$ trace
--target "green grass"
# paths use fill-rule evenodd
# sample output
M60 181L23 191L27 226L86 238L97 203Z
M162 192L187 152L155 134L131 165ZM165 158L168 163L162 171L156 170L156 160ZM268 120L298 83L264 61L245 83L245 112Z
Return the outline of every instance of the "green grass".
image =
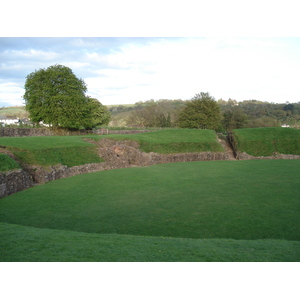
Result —
M140 149L145 152L154 152L162 154L175 153L200 152L222 152L224 151L223 147L219 144L217 140L217 136L215 132L211 130L180 129L168 129L156 131L129 135L118 135L94 136L91 137L97 140L104 138L110 138L118 140L128 140L128 139L137 141L140 145Z
M120 169L80 175L51 182L11 195L0 200L0 222L31 227L11 227L5 224L3 243L4 247L3 254L6 260L15 260L20 256L20 260L46 260L134 261L299 261L300 219L299 195L300 191L300 160L267 160L265 161L219 161L164 164L143 168ZM54 252L50 254L49 245L56 247ZM28 249L35 250L30 255ZM88 253L84 259L85 248Z
M65 165L68 167L76 166L91 163L99 163L105 161L98 155L95 147L61 147L59 148L52 148L33 150L19 150L15 149L13 152L20 162L28 164L33 165L49 166L59 164Z
M59 164L65 165L69 167L90 163L98 163L104 160L98 156L96 149L96 146L83 140L81 136L37 136L33 137L0 137L0 145L8 147L14 154L20 162L33 165L38 165L47 166Z
M39 262L45 261L52 262L76 261L85 262L132 262L136 261L145 262L176 262L245 261L278 262L282 261L290 262L299 260L300 242L294 241L272 240L257 240L253 241L226 239L193 239L162 237L153 237L111 234L98 234L59 230L43 229L4 223L0 223L0 258L1 262L9 261L20 262L24 261Z
M3 172L15 169L20 169L20 167L18 163L6 154L0 153L0 172Z
M33 136L31 137L0 137L0 145L10 147L19 148L31 150L31 149L35 150L42 149L54 148L77 147L93 147L93 145L83 140L82 136Z
M238 151L247 153L254 156L270 156L275 152L285 154L289 154L300 155L300 129L274 127L276 128L262 128L240 129L233 130L233 133L236 140L236 144Z
M98 163L103 161L96 152L96 146L83 140L83 138L88 137L97 140L104 138L109 138L117 140L136 140L140 145L140 149L145 152L170 153L203 152L203 151L220 152L225 151L217 141L217 137L214 131L207 130L171 129L131 135L126 134L122 135L97 135L75 136L45 136L23 137L0 137L0 146L8 147L22 164L26 164L47 166L59 164L67 165L68 167L90 163Z

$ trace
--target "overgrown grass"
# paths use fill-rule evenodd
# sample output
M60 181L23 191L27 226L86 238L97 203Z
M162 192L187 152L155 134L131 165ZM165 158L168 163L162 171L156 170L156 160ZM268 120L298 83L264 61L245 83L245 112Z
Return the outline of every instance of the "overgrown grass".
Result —
M0 172L3 172L15 169L19 169L20 167L18 163L6 154L0 153Z
M116 135L94 136L91 137L97 140L104 138L110 138L118 140L128 140L128 139L137 141L140 145L140 149L145 152L154 152L162 154L173 153L202 152L223 152L224 150L222 146L218 143L216 134L214 131L210 130L182 129L168 129L156 131L129 135Z
M240 129L233 130L233 134L235 138L236 142L237 149L241 152L245 152L251 155L256 156L270 156L275 152L285 154L289 154L300 155L300 130L291 128L262 128Z

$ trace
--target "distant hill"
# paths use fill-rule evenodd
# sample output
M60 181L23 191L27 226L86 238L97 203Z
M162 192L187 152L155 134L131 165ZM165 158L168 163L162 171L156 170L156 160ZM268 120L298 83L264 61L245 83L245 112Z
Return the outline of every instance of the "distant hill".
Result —
M29 113L25 110L25 106L14 106L10 107L4 107L0 108L0 115L4 115L7 116L20 118L20 119L28 117Z

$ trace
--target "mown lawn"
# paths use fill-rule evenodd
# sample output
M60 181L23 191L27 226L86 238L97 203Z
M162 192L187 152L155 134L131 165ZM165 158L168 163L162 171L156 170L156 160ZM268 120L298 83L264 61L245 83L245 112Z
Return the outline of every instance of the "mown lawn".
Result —
M47 183L4 198L0 200L0 222L4 223L1 256L6 260L17 260L19 256L24 261L44 260L132 261L299 261L300 221L300 160L273 160L269 161L220 161L165 164L142 168L135 168L115 170L86 174ZM50 254L51 244L56 250ZM29 248L36 249L30 254ZM15 227L10 224L20 225Z
M289 154L300 155L300 129L287 128L275 127L273 128L260 128L238 129L233 130L233 134L236 141L237 149L241 152L245 152L251 155L256 156L270 156L275 152L285 154Z
M4 223L0 223L0 262L9 261L20 262L24 261L39 262L63 262L67 261L74 262L177 262L232 262L236 261L245 262L257 261L266 262L288 262L299 261L300 242L280 240L244 240L222 239L198 239L125 235L113 234L99 234L37 228Z

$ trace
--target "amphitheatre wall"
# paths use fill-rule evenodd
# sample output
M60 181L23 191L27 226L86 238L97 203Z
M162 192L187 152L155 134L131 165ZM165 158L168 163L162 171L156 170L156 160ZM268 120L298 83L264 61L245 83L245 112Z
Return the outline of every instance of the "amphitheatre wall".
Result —
M44 127L45 128L19 128L7 127L5 128L0 128L0 137L12 137L35 136L41 136L64 135L76 135L97 134L101 135L112 134L133 134L138 133L149 132L152 130L109 130L105 129L89 130L78 130L70 131L63 129L52 129Z
M228 154L224 152L219 152L215 153L211 152L191 153L165 154L160 154L152 152L146 153L139 150L139 146L137 142L128 140L122 141L118 141L104 138L97 142L89 140L89 142L96 144L100 156L104 158L105 162L88 164L78 166L70 167L63 165L57 165L48 167L44 167L32 165L23 165L21 170L0 173L0 198L7 196L30 187L36 184L42 184L51 181L81 174L107 170L114 169L135 167L148 166L156 164L179 162L201 161L224 160L228 160Z
M105 162L99 163L94 163L71 167L60 165L45 167L30 165L22 165L23 170L4 172L0 172L0 198L10 195L17 192L31 187L37 184L41 184L50 181L82 174L113 169L148 166L156 164L179 162L204 161L225 160L237 159L239 160L260 159L300 159L300 155L287 155L275 153L269 157L255 157L245 153L234 151L235 158L231 157L233 155L227 148L225 152L211 152L189 153L165 154L160 154L152 152L146 153L139 150L139 144L131 140L120 141L104 138L96 142L90 139L85 139L89 142L97 146L99 156L103 158ZM131 130L126 133L137 133L142 131L131 132ZM123 130L118 133L126 134ZM117 133L115 130L113 133Z

